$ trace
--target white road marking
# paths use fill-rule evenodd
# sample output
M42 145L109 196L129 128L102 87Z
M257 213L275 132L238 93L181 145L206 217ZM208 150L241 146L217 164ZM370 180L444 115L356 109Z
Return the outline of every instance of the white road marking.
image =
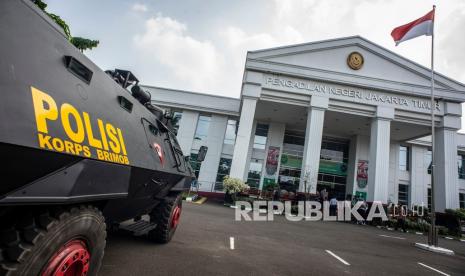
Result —
M379 236L388 238L392 238L396 239L405 240L405 238L393 236L385 235L379 235Z
M338 260L344 264L349 266L350 264L346 261L329 250L325 250L327 253L331 255Z
M230 237L230 249L233 250L235 249L234 238L235 237Z
M449 276L450 276L450 275L443 272L434 268L419 262L418 263L418 264L434 271L442 275Z
M447 237L446 235L445 239L452 240L454 239L451 237Z

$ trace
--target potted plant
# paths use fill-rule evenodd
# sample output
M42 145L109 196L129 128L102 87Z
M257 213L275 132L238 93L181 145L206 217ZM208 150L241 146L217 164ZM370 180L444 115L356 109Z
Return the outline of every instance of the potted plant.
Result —
M225 176L223 180L223 188L225 192L225 204L231 205L235 205L236 197L237 193L241 192L247 189L248 187L241 179L237 178L232 178L228 176Z

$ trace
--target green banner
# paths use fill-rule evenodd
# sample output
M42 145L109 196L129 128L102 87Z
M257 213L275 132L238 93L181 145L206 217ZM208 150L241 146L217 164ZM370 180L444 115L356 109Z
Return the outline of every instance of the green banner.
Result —
M265 178L264 179L263 184L263 188L261 189L265 190L268 189L269 185L270 186L274 187L276 184L276 183L275 179Z
M355 198L360 199L366 200L367 198L367 193L365 192L356 191Z
M283 153L281 157L281 165L284 166L299 169L301 169L302 165L302 158L297 156L290 155Z
M337 175L343 176L347 176L347 164L345 163L328 160L320 159L319 168L319 172L322 173ZM282 154L281 159L281 166L299 169L303 168L302 167L302 158L300 157L286 154Z
M320 173L324 173L336 175L345 176L347 175L347 164L345 163L336 162L327 160L320 159L319 167L319 171Z

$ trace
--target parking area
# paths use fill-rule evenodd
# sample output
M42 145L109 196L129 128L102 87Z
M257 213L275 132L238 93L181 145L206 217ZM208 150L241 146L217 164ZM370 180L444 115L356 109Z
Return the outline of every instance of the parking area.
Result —
M343 274L360 275L465 275L465 242L440 239L440 246L455 250L455 256L440 255L415 248L413 244L417 242L426 242L426 236L383 230L373 227L337 222L291 222L280 216L275 216L274 222L234 222L234 209L214 204L199 205L184 203L182 218L174 239L167 245L154 244L141 237L135 237L122 233L113 233L108 235L107 246L100 275L259 275L339 275Z

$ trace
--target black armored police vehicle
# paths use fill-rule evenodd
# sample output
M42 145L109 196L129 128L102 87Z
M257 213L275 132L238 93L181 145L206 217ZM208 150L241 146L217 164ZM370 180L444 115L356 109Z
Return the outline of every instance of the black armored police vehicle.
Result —
M0 5L0 155L2 162L0 170L0 275L94 275L98 272L105 248L107 230L122 228L137 235L146 235L149 240L165 243L171 239L178 224L181 212L181 192L189 187L195 176L177 141L169 114L151 103L151 96L139 86L137 78L130 72L124 70L102 71L67 40L60 27L29 0L1 0ZM201 151L199 161L205 156L205 151Z

